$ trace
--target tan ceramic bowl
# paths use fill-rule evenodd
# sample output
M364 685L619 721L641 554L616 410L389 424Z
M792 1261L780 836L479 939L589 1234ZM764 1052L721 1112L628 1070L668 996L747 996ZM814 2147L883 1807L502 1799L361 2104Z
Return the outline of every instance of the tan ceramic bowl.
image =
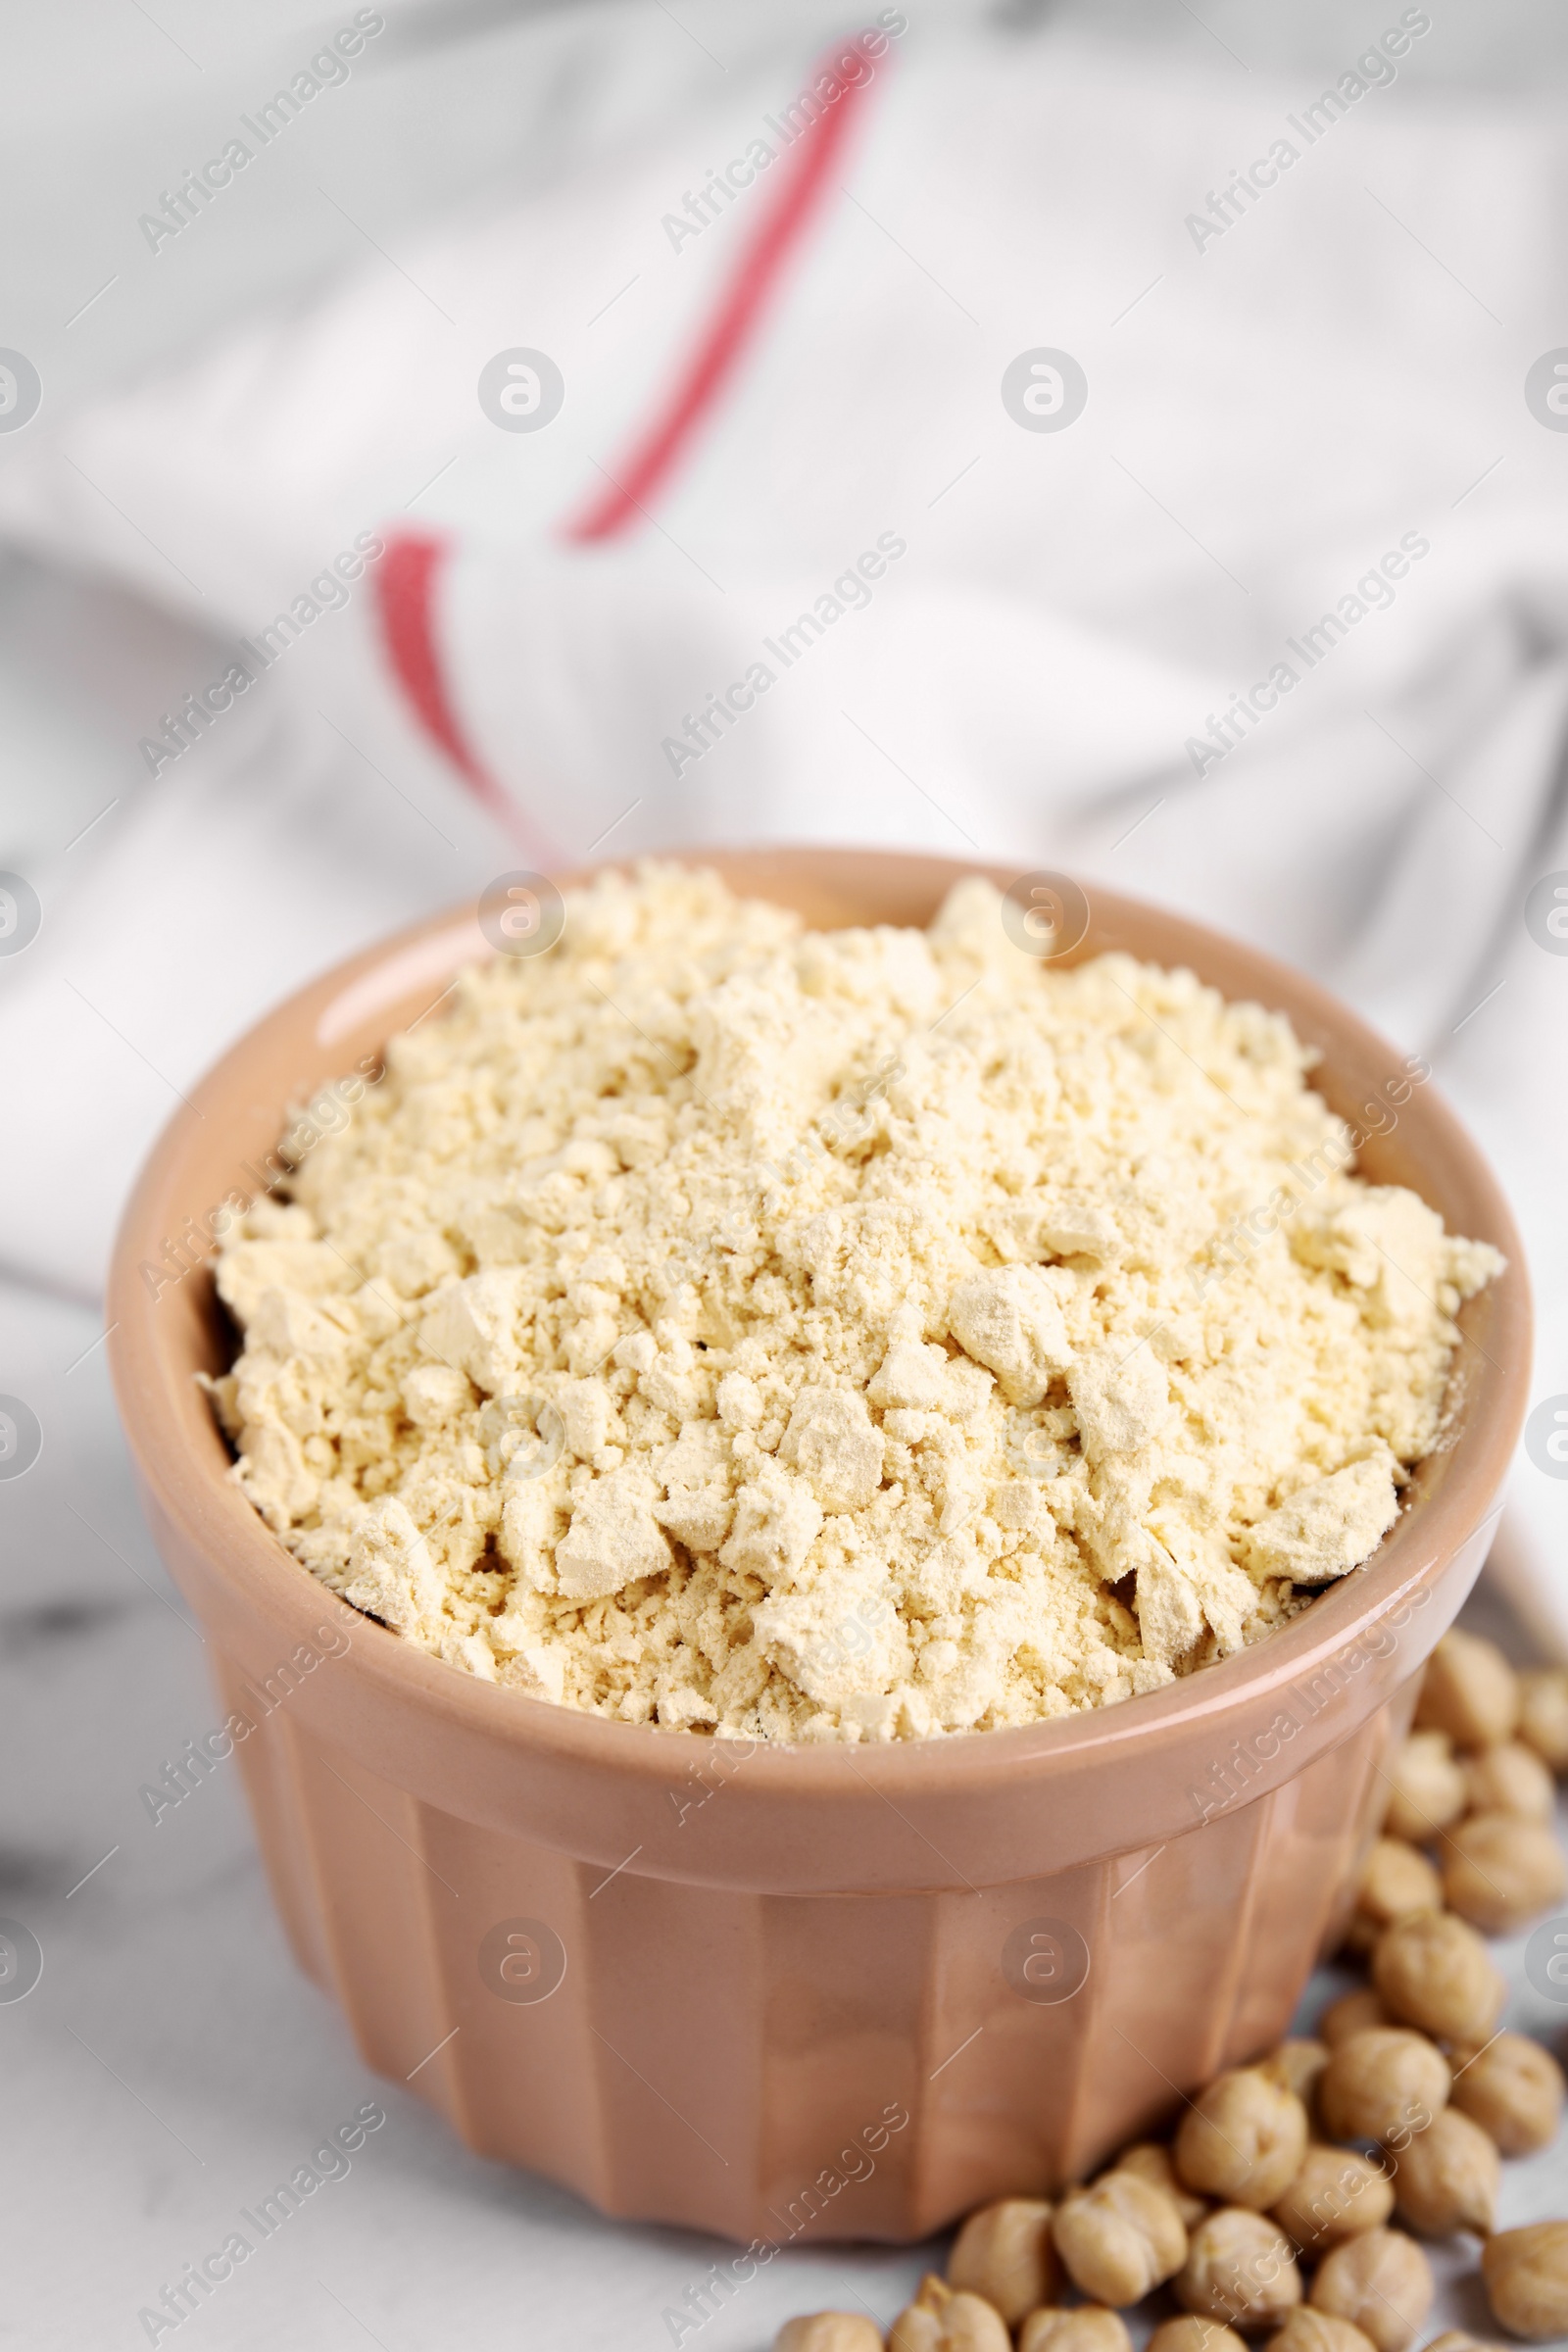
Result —
M1493 1176L1430 1083L1361 1157L1367 1174L1415 1188L1459 1231L1498 1245L1509 1272L1465 1308L1448 1445L1417 1473L1413 1500L1377 1555L1267 1642L1150 1697L1045 1726L888 1746L750 1749L554 1709L433 1661L333 1597L295 1563L228 1478L229 1458L194 1374L222 1364L228 1347L205 1267L171 1281L165 1250L262 1163L295 1103L426 1009L458 964L488 953L470 913L421 924L317 980L256 1027L200 1086L151 1155L120 1234L109 1314L117 1389L155 1537L209 1637L226 1706L255 1724L238 1748L273 1890L302 1966L344 2006L367 2063L433 2102L471 2148L564 2181L606 2212L753 2237L917 2238L986 2198L1057 2185L1172 2114L1181 2094L1282 2034L1315 1956L1343 1919L1421 1663L1478 1574L1525 1404L1530 1312L1518 1238ZM1400 1057L1305 978L1175 915L1098 893L1080 956L1121 947L1284 1011L1323 1055L1321 1091L1349 1119L1397 1075ZM926 921L960 866L913 856L796 851L708 857L738 888L796 906L816 924Z

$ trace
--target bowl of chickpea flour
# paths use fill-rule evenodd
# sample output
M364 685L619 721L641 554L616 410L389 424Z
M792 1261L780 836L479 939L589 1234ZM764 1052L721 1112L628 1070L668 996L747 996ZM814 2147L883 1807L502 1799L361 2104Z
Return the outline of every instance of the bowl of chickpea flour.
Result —
M119 1236L108 1317L116 1384L152 1530L207 1636L220 1691L214 1754L237 1753L273 1892L301 1964L341 2005L367 2060L435 2104L469 2147L560 2180L606 2212L713 2230L764 2254L794 2237L913 2239L999 2194L1059 2186L1281 2034L1316 1954L1340 1931L1424 1663L1480 1570L1527 1396L1530 1306L1518 1237L1494 1179L1415 1054L1387 1044L1307 979L1194 922L1052 875L866 851L684 855L582 875L519 875L329 971L264 1019L201 1083L151 1154Z

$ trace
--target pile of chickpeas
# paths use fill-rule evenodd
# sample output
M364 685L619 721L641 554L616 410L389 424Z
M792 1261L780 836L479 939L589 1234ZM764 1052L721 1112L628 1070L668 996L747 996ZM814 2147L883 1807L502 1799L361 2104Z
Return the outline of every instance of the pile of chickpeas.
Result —
M929 2275L886 2336L869 2316L826 2311L786 2322L774 2352L1132 2352L1122 2311L1166 2286L1182 2311L1156 2325L1147 2352L1249 2352L1243 2334L1267 2336L1265 2352L1406 2352L1418 2340L1435 2289L1420 2238L1478 2237L1482 2279L1493 2316L1511 2335L1539 2342L1568 2334L1568 2219L1494 2231L1501 2160L1549 2146L1561 2125L1565 2079L1553 2055L1536 2039L1496 2029L1508 1992L1483 1937L1522 1930L1563 1897L1568 1875L1552 1824L1555 1775L1568 1773L1568 1668L1516 1673L1494 1644L1457 1631L1442 1639L1427 1669L1412 1730L1389 1772L1387 1815L1361 1874L1346 1949L1366 1962L1370 1982L1330 2006L1314 2038L1288 2039L1252 2066L1226 2072L1187 2104L1171 2142L1131 2145L1096 2180L1056 2199L1007 2198L971 2213L956 2234L944 2278ZM1482 2352L1473 2338L1453 2329L1423 2352Z

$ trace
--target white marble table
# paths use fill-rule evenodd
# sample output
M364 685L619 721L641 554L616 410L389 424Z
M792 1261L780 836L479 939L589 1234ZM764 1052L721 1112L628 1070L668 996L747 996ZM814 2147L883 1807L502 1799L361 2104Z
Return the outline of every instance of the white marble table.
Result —
M0 1291L7 1388L26 1396L45 1427L44 1452L25 1477L0 1483L0 1695L9 1764L0 1786L0 1914L22 1919L42 1944L45 1971L27 1998L0 2006L8 2251L0 2344L84 2352L148 2341L136 2316L367 2099L384 2105L386 2125L178 2328L156 2339L220 2352L344 2352L362 2342L396 2352L669 2346L674 2334L663 2315L727 2248L686 2233L605 2223L565 2192L469 2156L411 2092L369 2077L334 2008L294 1967L263 1884L236 1774L216 1774L155 1828L136 1792L213 1716L202 1646L141 1526L113 1411L98 1320L88 1309ZM760 2352L788 2313L837 2303L890 2318L936 2250L786 2251L702 2328L680 2338L706 2352ZM1568 2160L1561 2147L1505 2171L1504 2219L1511 2224L1568 2210ZM1564 2039L1568 2015L1522 1993L1509 2019ZM1444 2296L1442 2323L1485 2327L1472 2284ZM1444 2272L1467 2267L1462 2248L1436 2255ZM1325 1975L1309 1998L1318 2004L1337 1986Z

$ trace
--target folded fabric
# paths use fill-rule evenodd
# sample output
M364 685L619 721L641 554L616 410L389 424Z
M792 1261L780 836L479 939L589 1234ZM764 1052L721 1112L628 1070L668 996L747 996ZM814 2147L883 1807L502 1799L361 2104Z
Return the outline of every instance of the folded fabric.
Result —
M649 123L612 171L597 146L524 206L401 251L317 300L15 449L0 480L0 533L52 564L106 577L194 628L184 692L138 710L126 686L123 793L105 822L33 874L45 921L0 992L0 1048L17 1084L60 1104L0 1178L12 1265L78 1290L100 1279L116 1204L152 1129L205 1059L291 981L417 907L472 895L499 868L710 842L789 838L912 844L1054 867L1177 905L1306 965L1437 1069L1499 1165L1525 1223L1545 1323L1539 1393L1568 1387L1568 1250L1557 1212L1565 961L1525 902L1568 858L1560 767L1568 696L1561 440L1524 373L1549 344L1559 128L1418 97L1399 74L1429 22L1414 8L1326 85L1219 81L1038 36L873 14L870 32ZM1526 1463L1516 1483L1513 1544L1568 1624L1564 1486Z

